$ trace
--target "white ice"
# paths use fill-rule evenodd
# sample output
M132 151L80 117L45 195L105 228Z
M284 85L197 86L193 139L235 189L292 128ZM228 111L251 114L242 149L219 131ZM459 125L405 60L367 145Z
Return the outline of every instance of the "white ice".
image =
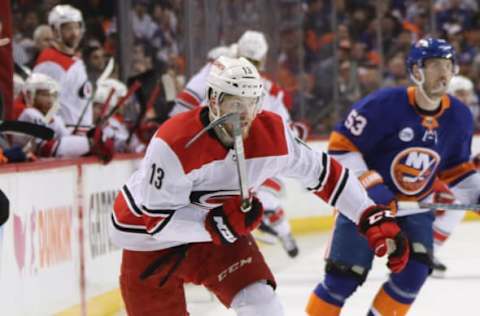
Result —
M438 257L449 267L445 279L429 278L416 301L410 309L409 316L471 316L480 315L480 250L480 222L461 223L451 238L447 242ZM293 316L306 315L304 309L310 292L322 278L324 264L323 257L329 233L302 236L298 237L301 253L297 259L289 259L279 245L273 246L263 246L262 251L267 259L277 279L278 285L277 292L284 305L286 316ZM374 266L366 282L347 302L341 315L346 316L366 315L371 302L378 289L387 277L388 272L383 259L376 259ZM202 288L194 286L188 286L187 293L188 308L191 316L223 316L236 315L233 311L225 309L211 294Z

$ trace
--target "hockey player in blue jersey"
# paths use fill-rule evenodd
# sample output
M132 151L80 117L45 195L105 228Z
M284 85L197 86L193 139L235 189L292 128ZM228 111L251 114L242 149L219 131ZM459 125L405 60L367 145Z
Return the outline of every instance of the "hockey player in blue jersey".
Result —
M468 108L456 98L446 95L448 85L457 68L454 48L447 42L441 39L427 38L414 42L407 58L407 67L414 86L410 87L380 89L355 103L346 119L338 124L330 136L329 153L356 174L372 199L377 203L396 207L398 201L411 200L428 202L433 201L432 184L436 177L448 184L458 200L463 203L477 203L480 190L480 177L469 160L473 128L472 116ZM325 278L315 289L310 298L307 308L308 315L334 316L339 315L345 302L365 280L371 267L374 254L354 223L341 214L336 217L335 228L326 260ZM434 218L433 211L429 209L397 209L396 219L410 243L410 258L403 271L397 268L393 259L387 264L392 272L375 297L367 315L398 316L406 315L430 272L432 265L433 234L432 225ZM389 257L396 256L396 250Z

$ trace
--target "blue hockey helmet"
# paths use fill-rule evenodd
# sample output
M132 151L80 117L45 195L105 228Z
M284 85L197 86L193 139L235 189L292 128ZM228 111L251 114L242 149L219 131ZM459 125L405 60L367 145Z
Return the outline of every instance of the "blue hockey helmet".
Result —
M412 44L411 48L406 61L408 71L411 73L414 65L418 65L419 67L423 67L425 59L436 58L443 58L452 60L455 67L456 65L456 55L455 50L451 44L446 41L442 39L430 38L421 39Z

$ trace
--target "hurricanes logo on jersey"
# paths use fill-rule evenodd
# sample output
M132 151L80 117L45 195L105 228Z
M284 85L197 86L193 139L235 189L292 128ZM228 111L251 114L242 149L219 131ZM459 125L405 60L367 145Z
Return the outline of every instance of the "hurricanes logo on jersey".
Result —
M440 162L440 156L434 151L426 148L418 147L412 147L404 150L397 154L391 165L391 176L393 181L401 193L408 195L414 195L421 192L426 186L435 172Z
M223 204L225 200L231 198L240 194L239 190L217 190L213 191L195 191L191 192L190 197L190 201L194 204L201 207L208 209L213 209L211 208L217 207Z

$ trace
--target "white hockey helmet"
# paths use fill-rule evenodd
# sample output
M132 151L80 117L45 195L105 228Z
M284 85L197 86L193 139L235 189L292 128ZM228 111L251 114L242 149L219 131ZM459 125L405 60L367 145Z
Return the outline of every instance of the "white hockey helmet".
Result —
M44 74L40 73L32 73L25 82L23 86L23 91L25 98L26 104L29 106L34 106L35 96L38 90L44 90L48 91L52 94L58 94L59 90L59 86L56 80Z
M77 22L81 24L82 31L83 29L83 19L81 11L77 9L70 5L57 5L49 12L48 19L48 24L52 26L54 29L59 30L61 25L65 23L73 22Z
M257 31L247 30L239 39L237 43L238 45L238 57L244 57L254 61L262 63L265 59L268 51L268 45L264 34Z
M245 58L232 58L221 56L213 62L209 73L207 77L207 93L208 103L212 114L216 119L220 114L216 105L221 104L222 100L225 95L229 95L242 97L257 98L255 106L256 106L255 113L258 112L260 102L263 92L263 83L255 66ZM213 103L211 100L213 97Z
M25 82L21 76L15 73L14 72L13 79L14 94L14 98L15 98L23 91Z
M472 81L464 76L458 75L452 78L449 84L447 93L454 95L456 91L462 90L469 91L473 91L474 86Z
M96 91L94 97L93 102L95 103L104 104L106 101L112 90L114 91L110 99L109 103L108 108L114 107L118 102L120 98L126 96L127 92L127 88L125 84L115 79L109 78L98 82Z

